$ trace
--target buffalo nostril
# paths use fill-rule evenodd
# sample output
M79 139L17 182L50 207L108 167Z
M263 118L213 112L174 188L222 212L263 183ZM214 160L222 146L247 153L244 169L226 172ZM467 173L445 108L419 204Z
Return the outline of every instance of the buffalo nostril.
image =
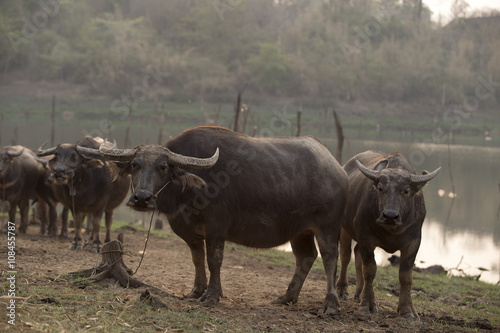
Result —
M396 212L391 211L387 211L383 213L383 217L387 220L390 220L395 221L399 219L399 214Z
M152 202L153 197L151 193L140 191L142 192L137 192L133 194L129 201L132 203L137 204L148 204Z

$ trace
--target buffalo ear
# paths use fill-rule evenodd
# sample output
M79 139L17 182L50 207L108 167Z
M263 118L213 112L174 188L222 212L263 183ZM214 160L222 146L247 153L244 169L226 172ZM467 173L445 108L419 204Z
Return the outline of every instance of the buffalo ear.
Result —
M118 162L106 161L106 164L108 172L111 182L113 182L121 176L123 177L129 174L130 173L129 168L129 162Z
M104 162L98 159L86 159L83 163L85 167L92 168L102 168L105 164Z
M383 159L385 160L382 160L378 163L377 164L373 169L373 170L378 171L382 170L386 168L388 164L388 160L387 159Z
M176 167L173 173L172 181L177 185L182 186L182 191L184 191L186 187L192 187L196 188L201 189L206 185L206 183L203 179L196 175L185 171L181 169Z

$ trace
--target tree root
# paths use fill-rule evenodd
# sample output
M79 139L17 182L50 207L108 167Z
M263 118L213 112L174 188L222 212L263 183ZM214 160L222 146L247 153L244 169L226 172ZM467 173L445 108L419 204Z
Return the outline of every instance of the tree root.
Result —
M120 285L125 288L133 288L146 287L153 290L160 295L178 298L178 297L155 287L147 284L131 276L134 272L124 264L122 255L123 251L122 243L118 240L113 240L103 245L101 252L102 260L98 267L78 271L69 273L69 276L86 278L89 282L97 282L107 278L113 278L117 280Z

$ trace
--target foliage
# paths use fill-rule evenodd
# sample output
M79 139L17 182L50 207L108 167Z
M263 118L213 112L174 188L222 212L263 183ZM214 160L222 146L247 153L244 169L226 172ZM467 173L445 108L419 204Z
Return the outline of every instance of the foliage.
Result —
M498 41L498 13L482 14L467 18L461 9L465 1L455 1L456 19L445 27L430 21L430 10L424 4L418 19L418 1L335 0L323 1L302 0L174 1L147 0L143 1L59 1L57 8L47 9L42 2L24 0L12 2L1 2L0 33L8 38L0 39L0 67L5 83L13 76L17 78L85 84L90 93L118 96L130 95L133 87L141 84L153 65L170 75L161 81L162 91L171 100L176 100L175 94L180 93L200 100L226 100L225 96L247 87L247 93L267 97L287 97L299 104L321 107L333 106L339 100L351 101L358 100L383 102L442 103L460 102L466 96L474 94L478 76L491 74L493 79L500 76L500 68L497 61L500 45ZM487 102L491 106L496 105L500 97L500 92L498 88Z

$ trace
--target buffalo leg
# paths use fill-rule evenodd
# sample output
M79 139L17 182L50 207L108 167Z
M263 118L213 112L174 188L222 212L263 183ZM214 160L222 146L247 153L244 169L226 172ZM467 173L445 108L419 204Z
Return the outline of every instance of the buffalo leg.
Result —
M195 276L194 287L191 292L187 296L187 298L194 299L198 299L203 295L207 288L207 278L205 268L205 255L204 242L202 239L198 239L194 242L188 243L188 245L191 251L192 260L195 267Z
M48 201L47 203L48 209L48 216L49 220L48 227L48 233L52 236L57 236L57 214L56 205L52 202Z
M317 256L317 251L314 242L314 235L311 233L304 233L297 236L290 241L293 253L296 260L296 266L294 274L286 292L284 295L279 297L271 303L275 304L281 304L296 303L304 281Z
M106 230L105 243L111 241L110 233L111 231L111 227L113 220L113 211L107 211L109 212L105 212L105 226Z
M363 288L364 284L363 269L363 265L358 245L356 244L354 248L355 260L356 282L356 286L354 299L359 301Z
M68 219L69 209L65 207L64 207L61 213L62 226L61 229L60 237L65 238L69 237L68 236Z
M38 214L40 221L40 233L44 235L47 230L47 228L49 224L48 220L47 203L43 200L39 198L37 203L38 207ZM50 232L49 230L49 234L50 236Z
M377 313L378 309L375 302L375 298L373 286L373 282L376 275L377 268L373 250L359 245L359 243L357 243L358 249L362 262L362 269L364 284L361 294L360 311L371 313Z
M341 264L340 273L337 285L338 296L344 300L348 300L348 287L347 270L351 259L351 255L352 239L342 227L340 238L340 258Z
M399 297L399 301L397 310L400 315L404 317L413 318L419 318L419 317L413 305L411 296L412 282L412 275L414 263L419 247L420 243L420 239L413 241L405 248L401 250L401 259L399 269L400 293Z
M21 200L19 204L20 212L20 226L19 230L22 234L27 232L29 216L29 200L27 199L25 200Z
M219 301L219 299L222 295L222 290L220 278L220 271L223 259L224 244L224 240L216 240L208 239L204 242L206 243L207 258L207 262L210 273L210 277L208 287L204 294L201 296L200 300L204 306L211 307L215 306Z
M102 216L102 212L94 215L87 215L87 219L91 218L92 220L92 226L91 241L93 238L92 246L90 251L94 253L99 253L101 244L99 236L101 220Z
M321 255L325 272L327 277L327 288L325 301L322 313L327 315L330 314L335 314L339 309L340 305L338 296L335 287L337 269L338 253L338 233L334 234L328 233L326 237L324 235L316 235L316 237Z
M83 220L84 214L79 212L78 213L72 212L73 218L74 218L75 230L75 234L74 239L70 247L68 248L71 250L82 250L82 238L81 231Z

